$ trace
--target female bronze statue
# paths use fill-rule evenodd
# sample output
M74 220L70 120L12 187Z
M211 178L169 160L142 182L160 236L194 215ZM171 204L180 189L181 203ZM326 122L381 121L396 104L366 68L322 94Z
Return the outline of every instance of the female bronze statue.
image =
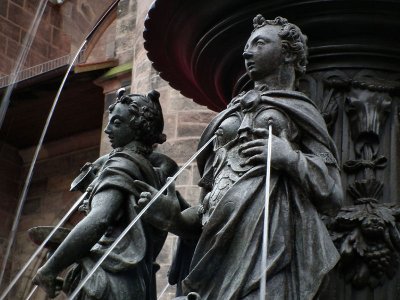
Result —
M85 207L87 215L71 232L36 275L33 282L43 288L50 297L54 297L62 290L68 294L74 291L80 280L85 276L138 212L137 202L139 193L132 184L134 180L139 179L156 188L160 188L171 170L175 172L176 165L167 158L152 153L152 144L164 142L163 119L158 92L152 91L147 96L134 94L125 95L120 91L116 103L110 106L109 122L105 130L114 149L111 153L96 161L97 175L88 187L89 195ZM101 266L85 285L79 295L79 299L150 300L156 299L155 273L156 269L155 261L167 234L140 220L111 253ZM64 282L56 278L58 274L74 263L76 264L69 271Z
M311 299L315 298L327 273L336 265L339 256L318 213L335 214L342 204L342 188L338 169L336 148L328 133L323 119L313 103L307 96L295 90L297 77L305 72L307 57L306 38L297 26L278 16L275 20L266 20L260 14L254 18L254 29L246 44L243 55L247 72L254 83L254 88L235 97L227 108L212 121L203 133L199 146L204 145L213 135L217 135L214 145L207 148L198 159L198 167L202 177L200 184L204 190L200 206L190 208L181 212L173 189L154 206L146 218L156 226L174 233L184 238L199 236L187 275L182 282L183 293L197 292L203 300L230 299L259 299L259 293L261 267L267 140L272 137L272 160L267 271L267 299ZM137 186L145 191L141 196L143 204L156 191L141 182L136 182ZM272 123L272 132L267 131L268 123Z

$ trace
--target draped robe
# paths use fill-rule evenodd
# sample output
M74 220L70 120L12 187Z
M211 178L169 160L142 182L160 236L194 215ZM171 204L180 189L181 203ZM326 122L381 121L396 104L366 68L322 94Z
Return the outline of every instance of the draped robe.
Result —
M161 249L167 234L158 230L143 221L139 220L106 259L84 286L79 296L80 300L88 299L105 300L156 300L155 273L158 269L155 260ZM65 281L64 288L67 294L74 290L78 283L86 275L124 229L137 215L137 207L136 202L140 193L133 184L133 180L141 180L159 189L166 178L159 169L154 168L146 157L130 149L119 148L112 151L97 176L91 185L92 191L89 198L89 212L91 200L98 193L110 189L116 189L122 192L125 198L116 218L102 237L92 248L89 255L85 257L70 270Z
M297 174L290 174L284 171L272 170L270 197L269 234L267 273L267 299L311 299L316 295L324 277L335 265L339 259L339 255L329 236L328 232L318 213L331 213L338 205L330 202L331 194L333 190L332 179L328 172L327 166L337 172L337 154L335 146L327 131L324 120L312 102L303 93L283 91L269 91L262 93L261 103L283 111L295 125L300 133L298 156L295 168ZM225 193L219 201L204 227L195 249L187 276L183 282L184 293L196 292L205 300L258 299L261 267L263 218L265 198L265 166L255 166L242 174ZM198 158L198 165L203 183L215 184L215 153L210 145ZM199 144L199 148L213 136L222 122L234 112L240 110L240 104L233 104L214 119L205 130Z

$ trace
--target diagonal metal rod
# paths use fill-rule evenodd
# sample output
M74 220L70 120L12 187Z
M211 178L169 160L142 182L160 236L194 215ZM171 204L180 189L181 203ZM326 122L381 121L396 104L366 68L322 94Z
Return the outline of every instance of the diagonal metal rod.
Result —
M167 290L170 286L170 285L168 282L165 287L164 287L162 291L158 297L157 300L161 300L162 298L162 297Z
M23 43L21 50L18 56L16 65L10 76L10 83L2 100L0 106L0 128L1 128L9 105L11 94L18 76L18 73L24 64L35 34L39 25L40 21L45 9L47 2L42 0L37 10L30 28L25 37ZM0 287L2 283L4 276L7 263L11 250L12 245L14 241L16 232L16 227L20 219L16 217L14 220L14 223L10 232L9 240L3 260L0 272ZM17 212L17 216L20 216L22 208L18 207ZM23 206L23 201L19 200L21 201Z
M115 0L100 18L81 44L72 60L59 88L48 116L41 136L35 151L28 173L18 204L16 213L10 234L9 240L6 251L5 256L4 255L0 275L0 286L4 275L7 263L15 238L20 218L32 177L34 167L40 151L52 117L62 91L68 76L75 62L79 56L82 50L97 29L119 2L119 0ZM11 75L11 87L7 88L7 93L3 99L0 109L0 129L7 110L11 91L17 78L17 70ZM41 8L39 8L34 18L39 18L43 13L48 0L45 0ZM26 58L27 50L26 53L22 53L18 59L20 62ZM32 25L30 30L34 30L36 32L39 22L36 24ZM25 48L26 50L29 42L24 40ZM5 293L2 294L0 300L2 300ZM19 68L17 65L16 70Z
M33 173L34 168L46 134L52 117L56 107L62 90L64 86L68 76L73 66L73 65L87 41L85 40L80 47L77 52L69 66L69 67L65 75L59 88L51 108L39 141L34 154L24 185L18 204L17 210L12 227L9 240L7 247L6 253L3 259L3 263L2 272L1 276L3 276L6 265L14 242L18 227L22 211L26 198L31 181ZM1 300L4 298L0 298Z
M45 246L46 244L54 234L60 226L62 226L66 220L67 220L80 204L86 196L88 192L85 192L74 204L70 209L53 229L43 242L41 244L32 255L30 258L21 269L14 278L1 295L0 300L3 300L22 275L37 256Z
M33 287L33 288L25 300L30 300L33 295L36 291L38 287L37 285Z
M260 300L266 300L266 292L267 270L268 244L269 232L269 211L270 189L271 156L272 142L272 125L273 124L269 123L268 132L267 157L266 173L266 177L265 186L266 184L265 193L265 198L264 221L263 232L262 255L261 266L260 291Z
M72 299L76 298L86 282L89 280L94 273L104 261L122 239L137 222L142 216L149 208L159 197L169 186L184 170L216 137L215 135L195 153L192 156L177 172L176 174L168 179L166 183L156 194L149 202L138 214L112 244L110 247L103 255L87 275L81 280L79 284L75 290L68 299Z

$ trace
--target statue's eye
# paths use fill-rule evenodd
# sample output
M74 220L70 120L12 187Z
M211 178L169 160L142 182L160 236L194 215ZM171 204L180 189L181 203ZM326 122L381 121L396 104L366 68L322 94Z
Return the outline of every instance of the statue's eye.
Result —
M257 45L261 46L266 44L266 42L264 40L260 39L259 38L256 42Z
M113 122L113 124L117 126L121 125L121 121L118 119L114 119Z

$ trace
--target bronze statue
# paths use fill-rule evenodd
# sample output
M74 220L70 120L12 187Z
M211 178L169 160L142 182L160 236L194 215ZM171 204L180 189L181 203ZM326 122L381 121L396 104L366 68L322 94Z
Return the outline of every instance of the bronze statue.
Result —
M83 207L87 215L70 233L54 253L38 271L32 282L43 288L52 299L62 290L67 294L72 293L83 277L87 274L102 255L137 214L139 193L132 184L134 180L141 180L158 189L165 183L167 177L176 172L177 165L166 156L153 152L152 145L166 141L163 132L163 117L157 90L150 92L147 96L138 94L124 95L124 91L119 91L116 102L109 108L109 122L105 130L114 149L111 153L98 159L95 163L86 165L82 170L83 175L73 182L73 188L77 189L86 188L88 195ZM122 240L87 283L83 286L78 299L152 300L156 299L155 273L158 269L155 260L161 249L167 234L140 220ZM65 279L61 281L56 275L73 264ZM89 177L91 171L94 178Z
M298 77L305 72L307 61L306 37L297 26L280 17L270 21L259 15L254 18L254 29L247 42L243 54L247 73L254 83L254 88L235 97L227 108L212 121L203 133L199 147L205 144L213 135L218 135L213 145L208 147L198 158L198 167L202 177L199 184L203 189L201 205L182 211L173 188L147 212L146 220L161 229L175 233L187 243L196 238L194 250L187 273L181 266L174 269L179 273L174 279L184 275L182 283L183 296L195 291L203 300L230 299L259 299L261 253L265 188L267 140L272 137L272 160L267 271L267 299L315 299L327 274L337 263L339 255L319 214L335 214L341 206L343 196L335 146L326 128L325 122L312 101L302 93L295 91ZM157 190L142 182L136 182L137 187L143 190L140 203L145 204ZM273 128L272 133L267 130L270 121Z

